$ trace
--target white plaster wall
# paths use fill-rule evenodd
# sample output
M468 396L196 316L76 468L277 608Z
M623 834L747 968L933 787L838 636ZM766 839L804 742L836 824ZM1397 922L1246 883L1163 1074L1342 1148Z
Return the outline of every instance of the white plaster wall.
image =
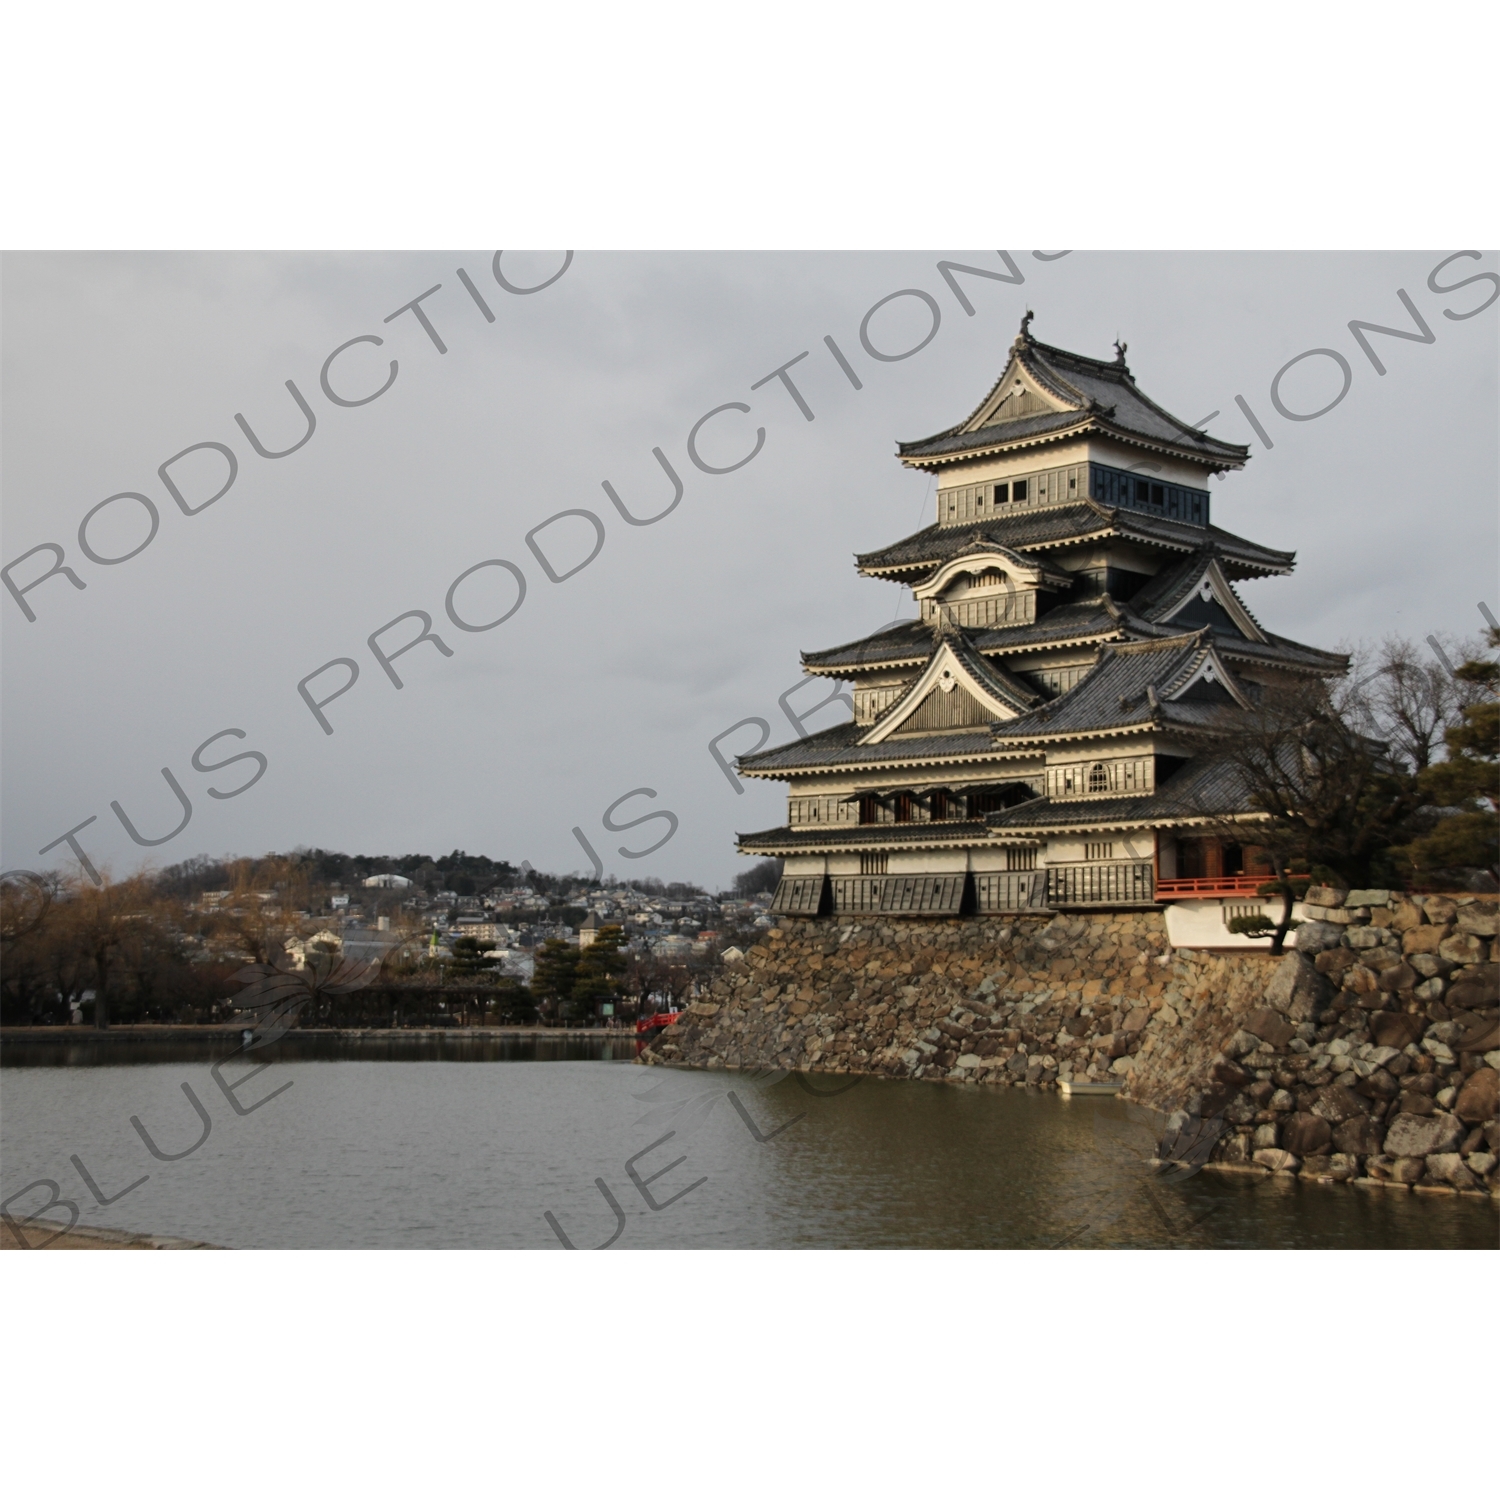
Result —
M1270 937L1255 939L1227 930L1224 913L1226 902L1212 899L1176 901L1165 909L1168 938L1174 947L1240 949L1268 951L1272 945ZM1258 905L1271 920L1279 920L1281 903L1276 901ZM1242 909L1259 903L1235 899L1228 902L1229 906ZM1304 908L1300 903L1293 906L1293 919L1303 920ZM1295 946L1295 932L1288 935L1287 947Z

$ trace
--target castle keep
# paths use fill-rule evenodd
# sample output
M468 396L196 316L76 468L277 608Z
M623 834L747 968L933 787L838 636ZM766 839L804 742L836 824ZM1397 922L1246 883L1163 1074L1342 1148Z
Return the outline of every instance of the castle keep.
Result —
M1266 632L1241 599L1236 584L1291 572L1295 557L1222 530L1212 523L1209 478L1244 467L1248 448L1220 441L1169 414L1136 387L1120 344L1113 362L1077 355L1035 341L1027 313L1001 376L968 418L941 434L898 446L901 463L937 476L936 519L918 533L856 559L861 574L910 586L921 616L852 643L803 654L805 672L853 682L853 721L739 760L739 774L789 782L787 824L739 838L741 852L786 860L773 909L794 916L859 913L938 917L1044 909L1147 907L1184 898L1251 898L1270 873L1253 847L1222 836L1223 818L1248 811L1233 775L1214 754L1266 685L1345 671L1348 659Z

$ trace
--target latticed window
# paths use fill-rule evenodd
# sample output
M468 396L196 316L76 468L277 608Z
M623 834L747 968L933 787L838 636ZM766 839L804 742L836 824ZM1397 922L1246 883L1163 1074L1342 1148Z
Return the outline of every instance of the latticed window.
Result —
M888 870L888 852L861 852L860 857L860 872L862 876L884 876Z
M1085 844L1085 860L1090 861L1103 861L1113 858L1113 844L1109 842L1091 842Z
M1096 763L1089 768L1087 781L1088 791L1092 793L1101 792L1109 790L1109 774L1106 766L1101 763Z

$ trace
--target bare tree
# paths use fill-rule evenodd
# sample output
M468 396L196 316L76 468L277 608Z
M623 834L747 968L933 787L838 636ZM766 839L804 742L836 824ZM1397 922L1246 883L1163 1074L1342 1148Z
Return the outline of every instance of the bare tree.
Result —
M1357 718L1362 718L1365 731L1386 745L1392 757L1419 773L1442 755L1445 732L1455 724L1474 695L1471 686L1453 673L1430 647L1392 636L1387 638L1350 672L1350 685L1344 692L1348 707ZM1469 649L1464 644L1446 642L1452 660L1465 661Z
M1275 874L1262 891L1282 899L1282 912L1274 931L1273 952L1280 952L1290 926L1293 903L1322 872L1365 885L1385 852L1400 840L1420 802L1414 770L1367 731L1377 720L1367 678L1330 684L1318 682L1262 689L1251 708L1223 716L1223 736L1212 756L1199 811L1220 835L1255 844L1265 852ZM1424 720L1413 719L1418 733Z

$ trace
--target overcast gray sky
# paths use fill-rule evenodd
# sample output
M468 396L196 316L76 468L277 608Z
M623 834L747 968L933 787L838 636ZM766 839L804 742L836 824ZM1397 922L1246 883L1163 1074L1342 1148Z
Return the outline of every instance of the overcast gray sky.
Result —
M739 867L733 834L782 821L784 788L756 782L734 792L707 745L737 720L765 719L775 744L794 735L777 698L799 681L798 652L853 639L912 609L908 595L854 574L851 558L929 522L932 481L898 466L893 446L964 418L996 377L1027 305L1040 340L1105 358L1119 335L1141 388L1177 415L1252 448L1250 465L1212 487L1216 523L1299 556L1293 577L1245 585L1245 599L1268 628L1326 648L1384 634L1476 633L1481 600L1497 611L1497 312L1496 255L1442 262L1455 251L1296 254L1009 252L1025 284L959 278L975 310L969 317L937 268L943 258L1004 272L994 250L842 254L578 254L552 286L521 297L496 284L489 251L397 254L12 254L2 261L3 563L53 541L87 588L54 576L3 609L3 865L36 868L68 854L38 850L93 815L78 837L95 862L122 873L143 861L316 845L374 854L465 849L554 869L587 869L577 825L612 872L724 884ZM495 630L465 634L445 616L445 595L460 573L491 558L512 561L528 583L523 605ZM80 552L79 525L93 506L124 491L149 497L160 529L139 556L105 567ZM924 290L942 313L935 336L911 358L882 363L861 348L860 321L882 297ZM1278 369L1312 349L1335 350L1350 370L1345 397L1315 421L1279 416L1269 390ZM156 471L179 450L211 440L234 450L239 475L222 500L184 516ZM524 540L531 528L570 508L598 516L605 542L592 563L553 584ZM424 643L397 660L398 692L365 640L409 610L426 610L451 657ZM1324 353L1297 363L1278 389L1287 411L1315 412L1344 386L1338 361ZM123 499L91 520L86 539L100 557L127 553L148 534L144 507ZM868 333L888 353L911 347L932 327L927 304L908 295L874 314ZM326 709L328 736L298 695L298 680L339 656L359 662L358 683ZM470 577L455 604L471 622L494 617L515 600L511 574L493 567ZM600 487L607 479L640 517L671 499L655 446L684 480L682 504L653 526L627 526ZM561 572L593 545L592 523L572 517L537 538ZM1403 290L1433 334L1430 344L1371 334L1382 376L1349 330L1350 319L1413 330ZM195 771L194 750L226 728L202 763L257 749L269 766L255 787L222 801L255 767ZM222 484L223 460L199 451L172 471L195 505ZM286 448L307 429L285 381L293 380L317 417L313 437L287 458L259 458L233 418L239 411L268 448ZM117 800L144 838L166 835L183 816L160 768L170 768L193 807L184 831L151 850L133 844L110 805ZM721 476L694 467L685 440L700 416L738 401L704 428L700 456L725 467L766 436L752 462ZM656 854L627 859L669 831L665 820L610 833L604 810L636 788L617 824L668 808L679 826ZM373 392L398 360L392 387L368 405L340 408L319 387L331 351L361 334L328 377L346 398ZM547 279L560 254L507 254L501 268L518 286ZM808 423L780 382L751 386L805 350L792 375L816 417ZM424 304L446 354L402 305L440 283ZM856 392L822 343L832 334L864 385ZM39 552L11 574L22 587L52 564ZM720 743L726 757L756 746L754 725ZM1269 451L1234 402L1242 394L1275 444ZM462 266L495 317L489 323L455 273ZM382 639L392 651L416 632L410 621ZM790 701L804 710L826 691L813 683Z

